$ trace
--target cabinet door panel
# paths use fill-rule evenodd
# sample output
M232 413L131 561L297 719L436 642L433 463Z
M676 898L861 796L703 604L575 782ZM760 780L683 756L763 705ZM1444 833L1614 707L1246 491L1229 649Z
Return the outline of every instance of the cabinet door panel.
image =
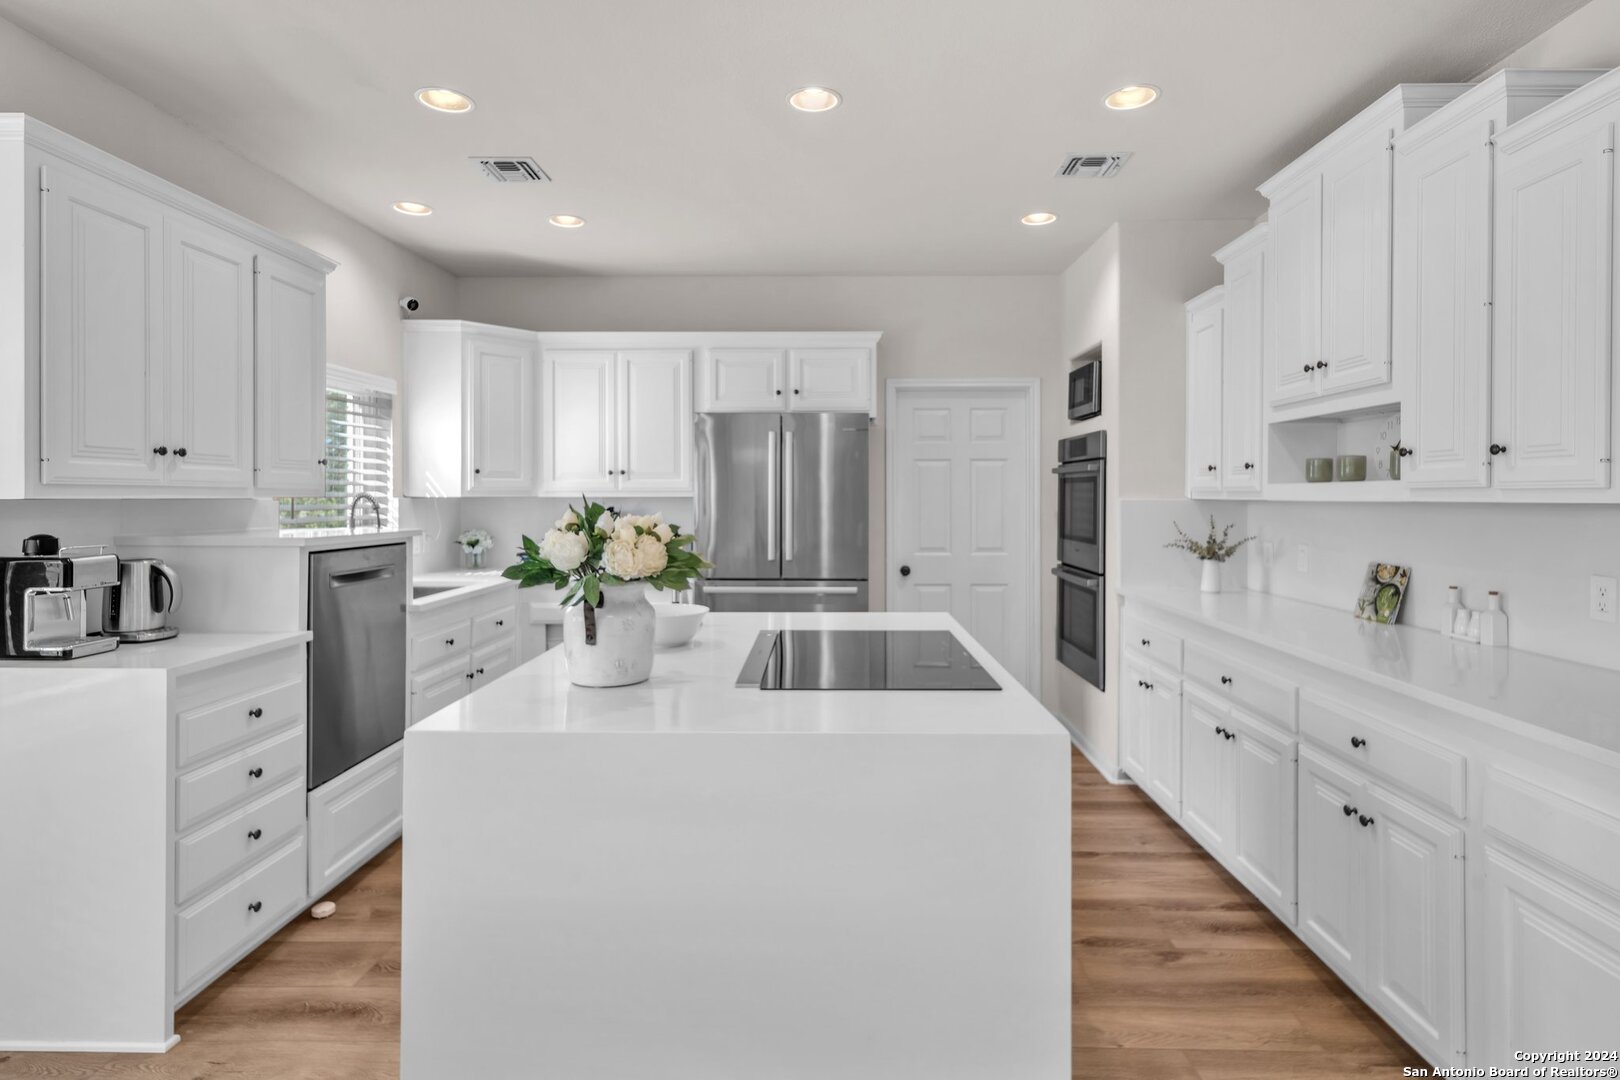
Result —
M1183 700L1182 746L1181 825L1213 853L1224 856L1229 848L1232 762L1231 741L1226 735L1228 722L1224 706L1205 700L1189 687Z
M1305 746L1299 751L1298 786L1299 867L1298 872L1299 929L1302 936L1353 985L1360 985L1365 961L1368 840L1357 816L1366 811L1366 789L1361 780Z
M1393 362L1411 387L1409 404L1402 414L1403 442L1413 453L1403 468L1403 478L1413 486L1460 488L1485 486L1489 479L1485 452L1489 406L1490 314L1489 308L1491 124L1464 127L1396 156L1393 330Z
M274 256L259 254L255 264L255 485L262 493L318 495L325 491L325 320L325 275Z
M789 350L790 410L870 412L872 405L872 350L862 347L825 347Z
M1148 782L1147 749L1149 719L1147 715L1151 700L1145 685L1149 680L1149 668L1126 657L1121 663L1122 679L1120 714L1121 736L1121 765L1132 780L1145 790Z
M1376 928L1368 955L1367 988L1377 1002L1404 1021L1410 1037L1435 1061L1454 1061L1463 1050L1464 956L1463 923L1463 831L1418 809L1391 794L1375 789L1369 793L1367 814L1375 819L1364 828L1373 840L1372 907Z
M168 459L153 450L164 443L164 369L161 302L162 214L150 200L68 166L54 163L42 167L41 288L41 482L152 485L166 481Z
M1262 430L1261 409L1263 393L1264 251L1252 251L1226 264L1223 300L1223 339L1221 358L1220 484L1226 494L1260 491Z
M1315 364L1323 359L1320 326L1322 295L1322 205L1320 177L1311 176L1270 202L1267 258L1265 262L1265 361L1267 372L1267 401L1274 405L1302 400L1317 395Z
M1325 395L1389 382L1391 157L1389 147L1392 132L1380 128L1335 154L1324 167L1322 179L1322 359L1327 363L1319 388Z
M1484 1056L1472 1058L1471 1063L1511 1065L1514 1051L1595 1047L1593 1035L1614 1031L1615 1003L1620 1000L1620 908L1598 899L1559 872L1489 842L1485 847L1484 969L1478 982L1485 996L1485 1028L1478 1041L1484 1045Z
M1188 313L1187 480L1189 494L1194 496L1220 493L1221 488L1220 454L1221 450L1223 313L1219 300L1196 308Z
M692 486L692 451L693 419L690 389L691 351L682 349L648 350L628 350L619 354L621 417L618 454L621 490L688 492Z
M1613 124L1601 116L1561 133L1497 155L1495 340L1491 442L1506 445L1507 451L1490 458L1495 485L1506 488L1584 488L1609 486L1610 312Z
M1296 920L1296 785L1295 744L1291 738L1233 710L1226 723L1235 733L1231 782L1232 823L1229 840L1230 859L1245 883L1291 925Z
M466 396L468 413L466 417L468 474L465 479L466 489L475 494L533 494L535 490L534 457L534 350L531 345L502 338L474 336L466 341L466 372L470 383Z
M787 360L785 349L728 348L708 349L705 359L705 400L702 407L708 411L775 411L785 408L784 396Z
M614 490L617 485L615 455L615 353L609 350L548 350L544 355L542 396L547 422L542 425L543 488L552 493L569 495Z
M1181 811L1181 704L1179 683L1156 671L1149 675L1148 738L1148 791L1172 817L1179 820Z
M247 488L252 482L254 281L254 252L252 247L222 232L173 216L166 222L165 239L169 408L166 440L171 449L170 483Z

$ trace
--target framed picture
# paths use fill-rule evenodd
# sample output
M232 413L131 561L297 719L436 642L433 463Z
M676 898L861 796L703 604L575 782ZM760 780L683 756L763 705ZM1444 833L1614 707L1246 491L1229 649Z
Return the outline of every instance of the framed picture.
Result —
M1369 564L1354 611L1357 618L1380 624L1395 624L1410 580L1410 568L1384 563L1374 562Z

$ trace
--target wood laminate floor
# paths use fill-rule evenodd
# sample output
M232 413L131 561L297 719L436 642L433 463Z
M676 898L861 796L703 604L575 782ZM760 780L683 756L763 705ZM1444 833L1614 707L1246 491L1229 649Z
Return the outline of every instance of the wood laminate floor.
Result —
M1079 755L1074 755L1074 1077L1090 1080L1333 1080L1352 1077L1393 1077L1422 1061L1277 921L1135 788L1110 785ZM339 913L323 922L301 916L182 1009L176 1023L183 1040L167 1055L0 1054L0 1077L45 1077L78 1080L394 1080L398 1071L401 847L396 843L334 892Z

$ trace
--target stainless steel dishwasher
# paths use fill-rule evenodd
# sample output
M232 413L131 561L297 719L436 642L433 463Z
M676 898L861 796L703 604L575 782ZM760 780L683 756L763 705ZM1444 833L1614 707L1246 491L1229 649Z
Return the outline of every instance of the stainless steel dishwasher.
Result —
M407 722L407 578L405 545L401 543L311 553L309 569L309 624L312 634L309 669L308 786L311 791L401 739Z

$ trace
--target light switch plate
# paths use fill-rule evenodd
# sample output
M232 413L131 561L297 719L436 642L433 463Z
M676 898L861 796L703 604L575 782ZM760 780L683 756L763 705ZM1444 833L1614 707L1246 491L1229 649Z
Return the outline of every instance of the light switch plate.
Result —
M1304 545L1297 546L1296 561L1296 571L1302 574L1309 573L1310 565L1310 557L1309 548Z
M412 537L412 553L416 556L421 556L424 552L424 538L420 535Z
M1613 577L1595 575L1590 578L1589 615L1592 620L1613 623L1617 622L1616 598L1617 580Z

